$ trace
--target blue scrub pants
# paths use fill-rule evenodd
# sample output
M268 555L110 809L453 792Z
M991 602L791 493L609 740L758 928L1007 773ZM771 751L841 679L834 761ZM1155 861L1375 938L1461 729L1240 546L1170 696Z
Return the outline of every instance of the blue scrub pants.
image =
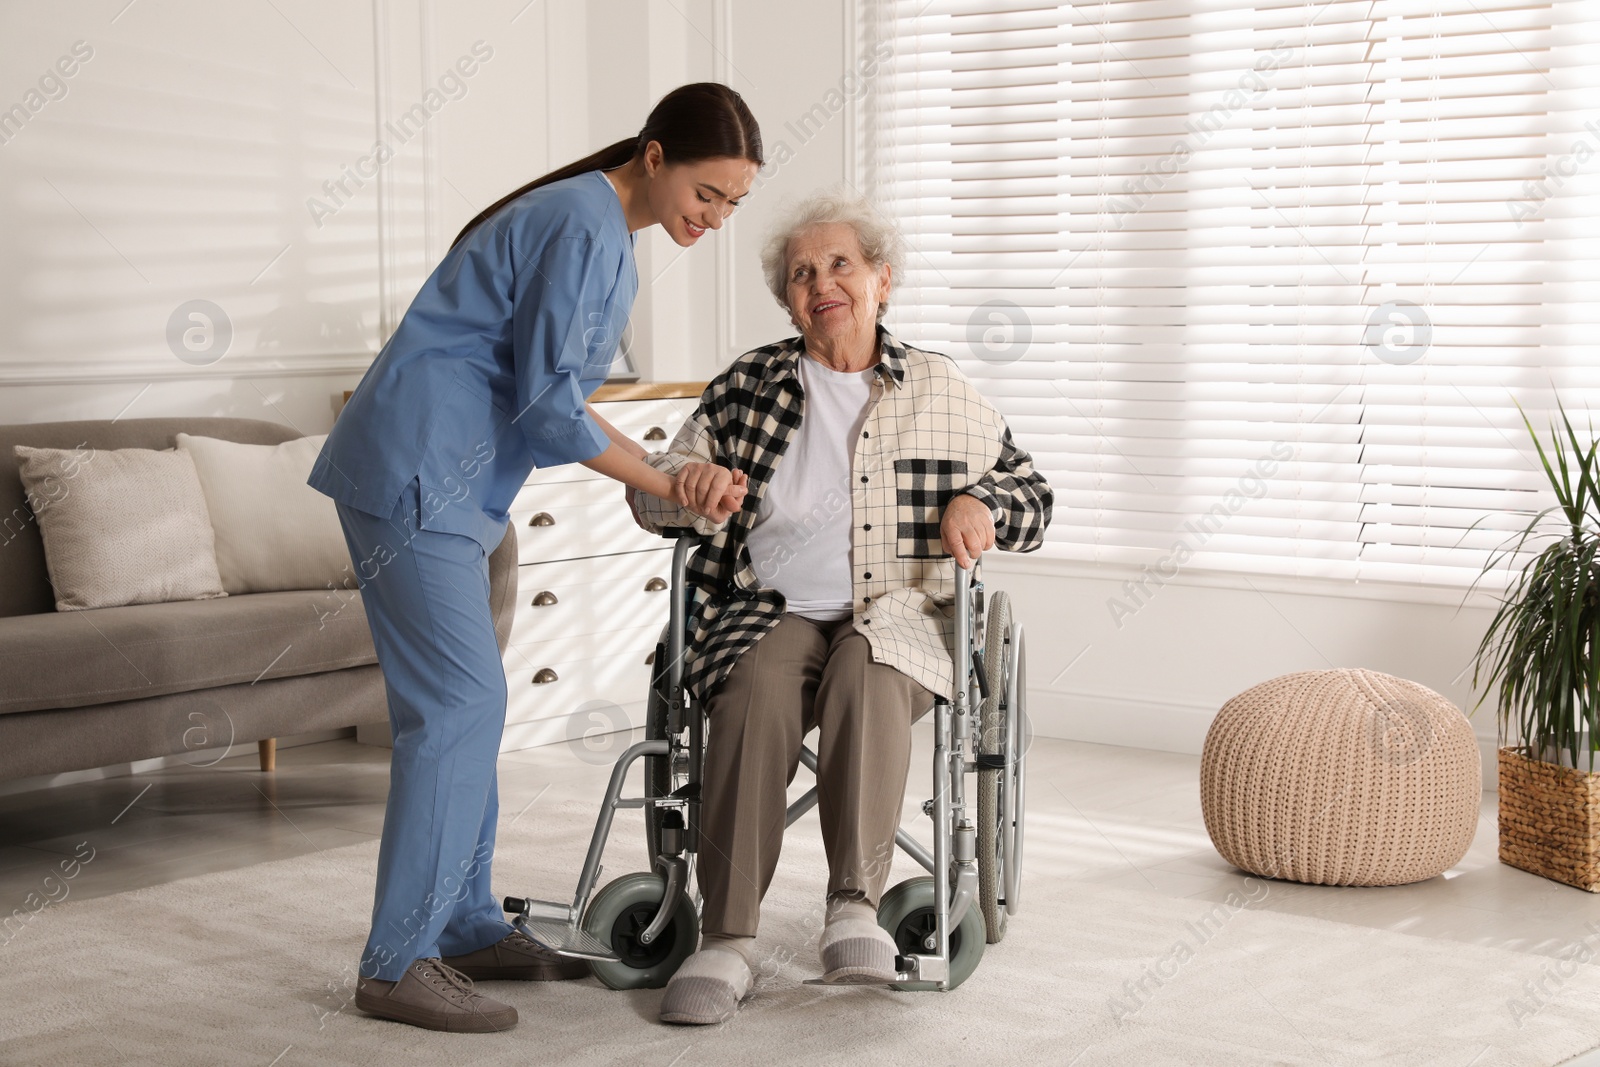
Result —
M372 926L360 966L361 976L397 981L415 959L465 954L498 942L512 930L489 887L498 808L496 762L506 713L507 687L491 614L487 552L465 535L419 529L419 482L411 481L387 519L336 503L386 686L393 747L389 789L378 860Z

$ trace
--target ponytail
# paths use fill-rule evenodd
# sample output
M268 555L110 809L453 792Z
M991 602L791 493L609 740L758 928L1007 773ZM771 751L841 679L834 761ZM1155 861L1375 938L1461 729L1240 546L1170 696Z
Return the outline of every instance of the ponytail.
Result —
M742 158L761 166L765 163L759 126L738 92L718 82L689 83L670 92L655 105L640 132L538 178L499 199L468 222L452 243L452 249L478 226L508 204L534 189L590 171L616 169L640 157L651 140L660 144L667 164L691 163L714 158Z
M608 170L625 165L633 159L638 137L629 137L581 159L542 176L509 193L473 217L460 232L451 244L452 248L466 237L468 233L512 201L539 187L592 170Z

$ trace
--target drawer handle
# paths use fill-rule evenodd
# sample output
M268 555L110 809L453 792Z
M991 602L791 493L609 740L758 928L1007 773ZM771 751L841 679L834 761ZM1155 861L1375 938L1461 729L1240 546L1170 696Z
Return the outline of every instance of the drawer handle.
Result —
M533 675L532 682L535 685L539 685L546 684L558 681L558 675L551 669L547 667L541 669Z
M644 592L658 592L668 589L668 583L663 579L659 577L652 577L645 583Z
M661 427L650 427L642 438L647 441L659 441L667 439L664 431Z
M547 512L539 512L532 517L529 524L532 527L546 527L555 525L555 519Z
M559 603L557 596L551 591L540 591L533 599L532 604L533 607L543 607L555 605Z

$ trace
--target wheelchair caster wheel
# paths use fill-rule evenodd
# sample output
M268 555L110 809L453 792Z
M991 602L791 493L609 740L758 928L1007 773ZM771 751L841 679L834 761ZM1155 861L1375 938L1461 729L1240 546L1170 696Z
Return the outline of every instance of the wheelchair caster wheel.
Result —
M671 920L653 944L643 945L636 937L649 926L661 902L665 886L661 876L650 873L634 873L612 881L595 895L583 919L583 929L611 947L620 960L616 962L590 960L590 967L595 976L612 989L662 988L681 964L698 947L699 921L693 905L686 895L681 898Z
M895 940L899 953L903 955L924 955L932 951L927 942L935 935L934 885L931 877L923 876L901 882L884 893L878 909L878 922ZM982 956L986 942L986 927L981 911L975 901L960 924L950 935L950 965L948 988L955 989L972 974ZM932 990L938 988L935 982L917 981L892 984L891 988L903 991Z

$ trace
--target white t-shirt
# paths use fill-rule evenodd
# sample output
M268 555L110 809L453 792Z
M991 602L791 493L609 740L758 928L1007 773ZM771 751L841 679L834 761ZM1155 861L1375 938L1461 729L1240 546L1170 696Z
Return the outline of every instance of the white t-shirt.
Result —
M855 445L864 424L871 393L873 367L859 372L837 372L802 352L796 367L804 393L803 418L764 492L746 544L761 584L784 593L789 612L819 621L848 618L854 607L850 552L852 518L850 472Z

